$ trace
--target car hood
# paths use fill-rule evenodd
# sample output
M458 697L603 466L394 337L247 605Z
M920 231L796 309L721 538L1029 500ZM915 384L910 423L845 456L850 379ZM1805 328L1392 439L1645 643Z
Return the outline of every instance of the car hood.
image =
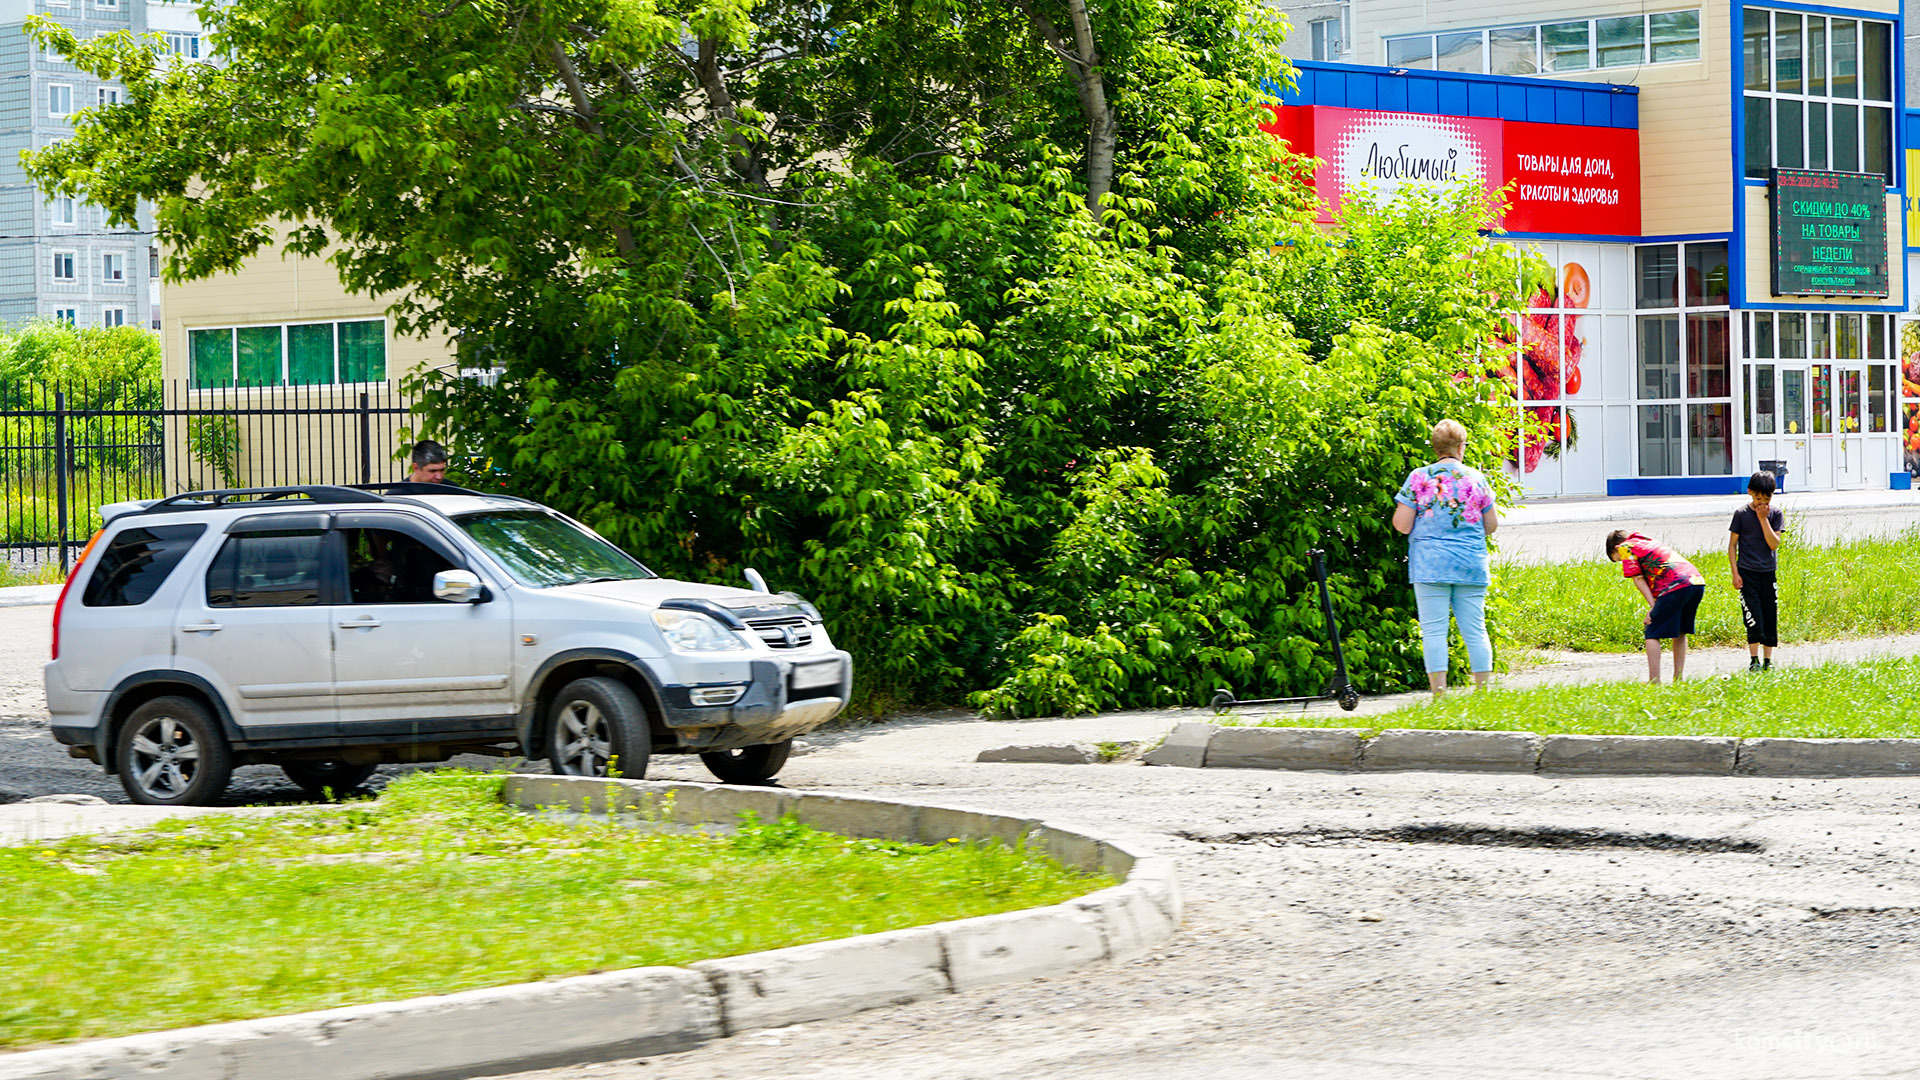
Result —
M740 588L661 578L598 582L556 587L554 591L626 602L653 608L670 599L693 599L709 601L736 612L743 618L769 608L798 611L791 598Z

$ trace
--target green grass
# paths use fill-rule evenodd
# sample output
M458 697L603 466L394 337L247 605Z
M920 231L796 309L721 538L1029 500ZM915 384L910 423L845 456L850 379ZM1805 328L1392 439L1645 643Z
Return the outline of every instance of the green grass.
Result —
M1455 689L1439 702L1419 704L1374 718L1376 731L1392 728L1525 731L1546 734L1705 735L1755 737L1878 738L1920 738L1920 658L1904 658L1698 679L1660 687L1641 683L1604 683L1471 693ZM1296 718L1265 721L1261 726L1356 726L1331 717L1323 724L1303 724Z
M1780 635L1782 643L1920 632L1920 528L1894 539L1857 541L1823 548L1798 544L1789 532L1779 550ZM1501 565L1495 577L1508 601L1499 632L1524 647L1584 651L1639 651L1647 608L1632 584L1621 577L1618 565L1600 559L1598 532L1590 562L1544 565ZM1723 548L1687 556L1709 581L1691 642L1697 645L1745 644L1746 636Z
M439 773L399 778L378 800L263 817L225 815L177 820L145 832L0 849L6 916L0 920L0 1047L14 1047L386 1000L643 965L673 964L1059 902L1111 882L992 844L914 845L842 838L794 824L746 822L735 835L669 835L607 823L567 821L521 813L498 803L499 776Z

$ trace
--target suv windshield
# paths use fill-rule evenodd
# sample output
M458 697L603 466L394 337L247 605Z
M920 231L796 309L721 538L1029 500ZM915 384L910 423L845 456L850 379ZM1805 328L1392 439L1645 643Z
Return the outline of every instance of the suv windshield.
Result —
M522 583L534 587L560 586L602 580L650 579L656 575L614 546L555 515L536 510L511 510L474 513L455 517L453 521Z

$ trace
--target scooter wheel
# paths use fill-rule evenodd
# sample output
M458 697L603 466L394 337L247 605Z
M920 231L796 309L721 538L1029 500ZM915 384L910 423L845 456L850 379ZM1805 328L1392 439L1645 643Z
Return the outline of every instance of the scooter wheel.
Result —
M1342 710L1350 712L1357 708L1360 698L1357 692L1352 687L1345 687L1338 692L1337 699L1339 705Z
M1217 713L1225 713L1236 701L1235 695L1229 690L1222 689L1216 691L1210 701L1210 708Z

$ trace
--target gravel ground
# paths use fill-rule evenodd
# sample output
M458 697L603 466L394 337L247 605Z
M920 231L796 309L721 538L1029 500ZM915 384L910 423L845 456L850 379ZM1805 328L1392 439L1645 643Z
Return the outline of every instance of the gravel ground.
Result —
M1915 780L1579 779L1459 774L1334 774L973 763L978 750L1006 744L1081 740L1150 741L1199 710L992 725L951 713L816 734L782 776L789 788L875 792L1078 822L1177 858L1189 911L1175 940L1142 961L736 1038L685 1054L525 1074L519 1080L636 1080L1086 1078L1152 1073L1170 1080L1285 1077L1372 1078L1870 1078L1920 1075L1920 1049L1903 1035L1920 983L1920 805ZM77 790L120 801L118 789L92 765L63 757L46 733L38 686L47 608L0 609L0 794ZM244 771L232 802L291 801L299 792L264 768ZM1568 659L1538 671L1633 678L1638 657ZM653 779L705 779L696 760L655 759ZM1914 649L1909 638L1841 648L1836 656Z

